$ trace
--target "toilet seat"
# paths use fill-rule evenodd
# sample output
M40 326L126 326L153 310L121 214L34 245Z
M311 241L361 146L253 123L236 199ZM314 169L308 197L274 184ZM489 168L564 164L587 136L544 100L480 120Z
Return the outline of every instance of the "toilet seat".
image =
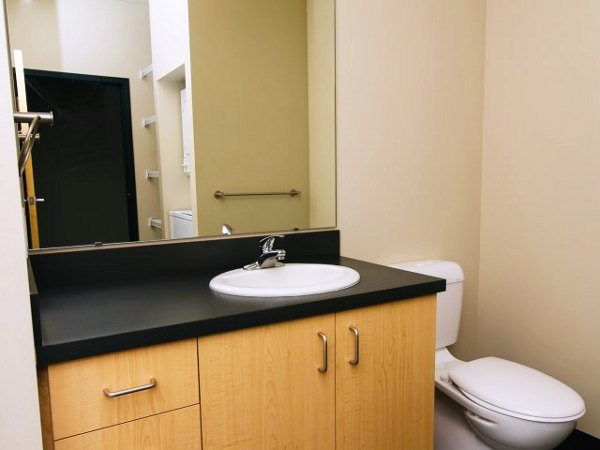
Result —
M574 390L557 380L537 370L509 361L493 357L487 357L461 364L451 368L448 373L449 378L452 382L466 397L483 407L502 414L531 421L544 422L563 422L575 420L585 414L585 405L583 400Z

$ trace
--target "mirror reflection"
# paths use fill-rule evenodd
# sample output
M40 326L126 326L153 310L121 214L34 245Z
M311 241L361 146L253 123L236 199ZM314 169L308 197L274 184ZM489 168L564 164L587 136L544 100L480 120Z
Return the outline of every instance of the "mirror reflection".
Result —
M149 240L330 227L335 226L335 95L334 0L49 0L42 2L27 0L6 0L8 24L20 111L54 111L54 127L42 127L25 178L31 248Z

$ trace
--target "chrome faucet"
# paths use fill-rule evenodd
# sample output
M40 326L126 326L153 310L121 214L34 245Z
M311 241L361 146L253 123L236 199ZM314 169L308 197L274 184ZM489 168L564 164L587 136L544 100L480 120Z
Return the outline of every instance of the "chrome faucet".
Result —
M261 253L256 261L243 267L244 270L252 270L276 267L279 267L284 265L283 261L285 261L286 251L282 249L273 249L274 243L276 238L284 238L284 235L269 235L259 241Z
M229 225L227 223L223 223L222 225L221 232L222 235L232 235L233 233L233 228Z

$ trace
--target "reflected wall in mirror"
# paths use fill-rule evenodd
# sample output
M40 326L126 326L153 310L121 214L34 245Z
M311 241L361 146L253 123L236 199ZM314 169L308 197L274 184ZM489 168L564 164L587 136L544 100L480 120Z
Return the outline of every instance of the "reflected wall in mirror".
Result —
M40 222L52 217L51 226L40 226L41 247L146 240L220 235L226 223L234 234L335 227L335 0L50 0L42 2L6 0L11 48L22 50L28 96L36 109L45 104L55 112L55 124L51 132L43 129L31 156L37 197L45 200L37 205ZM128 100L124 103L113 96L121 111L112 111L103 101L111 93L102 93L103 86L112 80L126 83ZM35 80L34 75L70 81L52 91ZM214 196L216 190L226 194L287 193L294 189L299 195ZM98 159L99 153L117 154L111 163ZM102 171L111 166L123 166L123 175ZM124 211L129 202L129 217L117 219L115 211ZM71 109L70 97L90 110ZM51 238L52 230L66 230L67 237ZM124 149L129 138L133 157L128 159ZM90 81L96 91L84 91L81 84ZM130 234L114 234L119 222ZM91 113L105 110L106 120ZM73 128L64 128L71 117ZM103 130L113 133L98 137ZM99 182L108 179L108 188ZM129 186L124 178L129 172Z

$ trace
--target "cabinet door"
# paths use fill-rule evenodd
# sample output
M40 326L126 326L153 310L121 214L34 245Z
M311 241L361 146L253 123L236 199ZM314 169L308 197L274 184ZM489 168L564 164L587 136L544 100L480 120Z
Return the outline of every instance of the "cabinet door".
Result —
M428 296L342 312L336 315L336 405L337 449L384 450L427 450L433 447L434 360L435 338L435 296ZM355 358L355 333L349 327L355 327L359 334L359 363L354 365L349 362Z
M55 445L55 450L200 450L200 427L199 406L193 406L137 420L124 424L98 430L57 441Z
M228 449L271 449L326 450L335 448L335 315L325 315L203 337L199 339L199 353L203 446L203 450ZM319 331L328 337L328 367L325 373L320 372L324 363L323 341Z

